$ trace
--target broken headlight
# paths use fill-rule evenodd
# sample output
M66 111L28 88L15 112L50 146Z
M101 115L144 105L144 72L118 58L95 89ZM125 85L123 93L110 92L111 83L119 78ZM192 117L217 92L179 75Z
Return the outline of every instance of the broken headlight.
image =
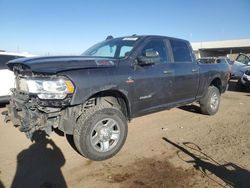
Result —
M42 79L37 78L33 79L34 78L20 78L18 85L17 83L17 88L22 91L37 95L40 99L64 99L68 94L72 94L74 91L74 87L73 83L69 80L63 78L57 79L52 79L40 78Z

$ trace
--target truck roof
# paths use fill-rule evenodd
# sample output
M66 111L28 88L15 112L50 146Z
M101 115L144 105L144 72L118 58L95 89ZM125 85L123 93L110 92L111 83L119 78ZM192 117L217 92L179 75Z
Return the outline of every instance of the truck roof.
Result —
M158 35L132 35L130 36L126 36L113 38L113 39L126 38L152 38L150 37L159 38L164 38L176 40L181 40L186 42L190 42L188 41L187 40L173 37Z

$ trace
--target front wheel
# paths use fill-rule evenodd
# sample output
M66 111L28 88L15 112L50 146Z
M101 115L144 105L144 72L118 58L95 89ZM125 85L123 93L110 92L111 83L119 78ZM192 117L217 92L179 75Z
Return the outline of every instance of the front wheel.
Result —
M217 87L213 86L209 86L206 94L200 101L200 105L201 111L202 113L208 115L212 115L216 114L219 108L220 102L220 93Z
M110 158L116 154L122 147L126 139L127 135L127 121L120 109L116 107L109 104L101 104L91 108L87 110L81 115L77 121L76 126L74 130L74 141L77 148L80 153L84 156L92 160L101 161Z

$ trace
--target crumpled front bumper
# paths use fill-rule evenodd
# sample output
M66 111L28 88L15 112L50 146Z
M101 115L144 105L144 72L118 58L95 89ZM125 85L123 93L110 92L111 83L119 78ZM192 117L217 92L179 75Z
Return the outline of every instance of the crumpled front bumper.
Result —
M15 127L19 127L20 131L25 133L28 138L31 139L34 132L38 130L44 130L49 135L52 131L52 127L57 127L59 122L59 115L60 109L58 108L52 108L42 107L38 105L35 99L32 99L28 97L30 96L20 95L16 93L12 93L14 94L12 95L9 103L6 107L7 107L7 111L6 111L1 114L5 116L4 121L6 122L11 121Z

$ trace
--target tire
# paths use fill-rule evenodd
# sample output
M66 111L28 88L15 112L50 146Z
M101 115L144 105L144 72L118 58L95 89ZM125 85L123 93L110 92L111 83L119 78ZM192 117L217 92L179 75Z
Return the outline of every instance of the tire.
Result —
M118 153L124 144L127 136L127 120L126 118L118 106L101 100L100 104L98 104L85 111L78 119L75 126L73 134L74 142L77 149L83 156L92 160L99 161L108 159Z
M202 113L208 115L212 115L216 114L219 108L220 102L220 93L217 87L213 86L209 86L206 94L200 101L200 105L201 111Z

